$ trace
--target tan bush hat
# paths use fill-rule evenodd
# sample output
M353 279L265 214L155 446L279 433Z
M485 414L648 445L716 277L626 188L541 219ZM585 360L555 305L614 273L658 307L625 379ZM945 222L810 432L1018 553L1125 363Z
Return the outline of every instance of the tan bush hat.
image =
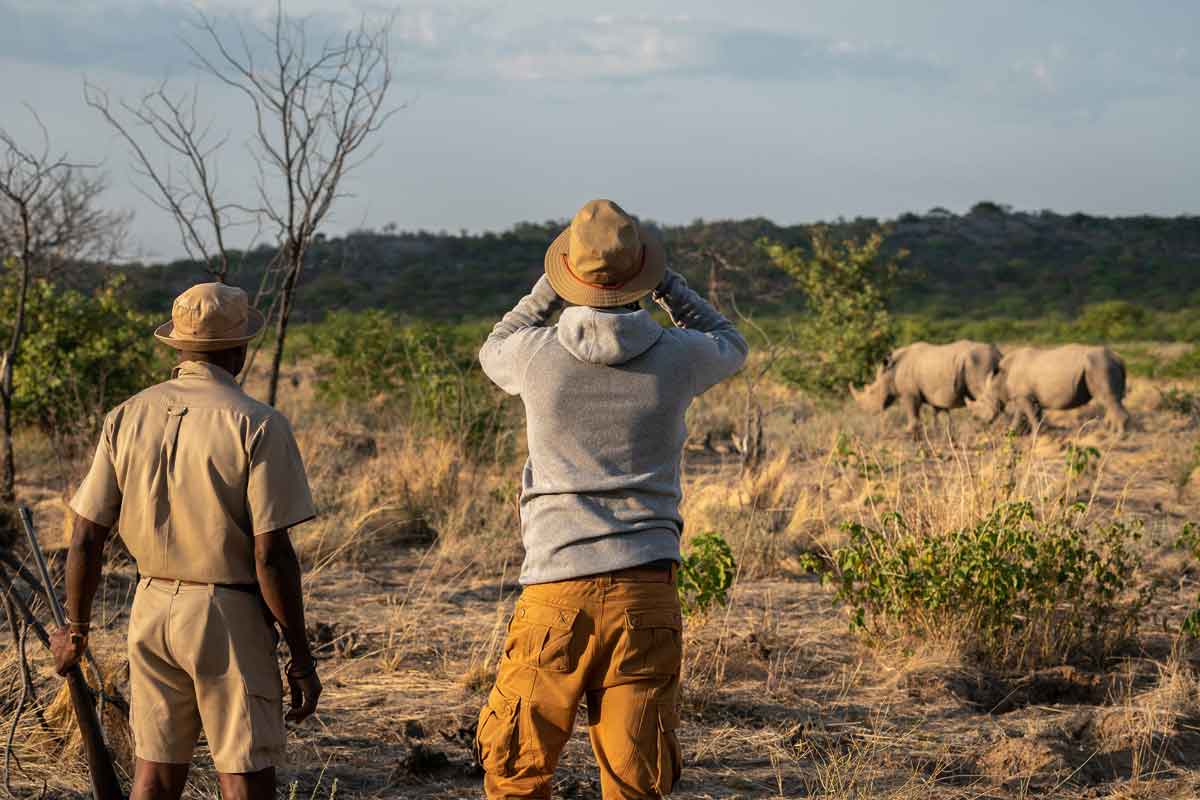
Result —
M236 347L247 343L260 333L266 322L260 311L250 307L247 295L242 289L219 283L197 284L184 292L174 301L171 321L163 324L154 333L160 341L175 349L197 352L211 352Z
M598 198L589 202L576 214L571 223L551 244L545 256L545 269L548 279L558 295L572 304L599 307L621 306L637 301L659 285L666 272L666 252L661 240L612 201Z

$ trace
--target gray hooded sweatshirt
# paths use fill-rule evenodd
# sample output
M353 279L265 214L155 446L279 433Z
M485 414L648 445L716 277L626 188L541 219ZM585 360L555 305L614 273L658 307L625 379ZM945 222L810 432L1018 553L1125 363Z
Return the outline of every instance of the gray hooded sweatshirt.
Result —
M554 327L546 324L563 303L545 277L494 328L479 355L484 372L507 393L521 396L526 411L529 457L523 472L521 510L525 558L520 578L522 584L552 582L680 558L680 463L686 436L685 413L694 398L742 368L748 345L731 323L693 291L680 276L670 270L654 299L667 311L677 328L665 329L646 311L615 313L584 307L567 307Z

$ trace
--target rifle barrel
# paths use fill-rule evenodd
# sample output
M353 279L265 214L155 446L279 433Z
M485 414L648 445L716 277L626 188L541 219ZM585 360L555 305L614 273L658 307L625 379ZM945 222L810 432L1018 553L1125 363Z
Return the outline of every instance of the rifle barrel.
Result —
M41 548L33 525L31 513L27 507L20 505L18 512L22 522L39 576L40 577L53 620L57 626L61 627L65 625L65 615L62 607L54 590L48 566Z
M66 676L91 778L94 800L125 800L111 756L105 743L102 726L97 714L92 693L80 668L77 664L67 672ZM65 615L53 587L48 566L38 540L29 509L21 505L18 510L28 540L54 622L60 627L65 626Z

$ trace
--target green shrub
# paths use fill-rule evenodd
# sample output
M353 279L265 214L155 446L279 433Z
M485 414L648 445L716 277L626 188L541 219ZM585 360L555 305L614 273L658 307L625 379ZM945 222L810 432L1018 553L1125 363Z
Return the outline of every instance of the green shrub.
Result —
M323 400L333 403L339 402L364 403L382 395L395 393L398 387L400 363L403 357L399 327L391 314L376 309L362 312L335 311L327 315L322 323L305 328L301 337L303 343L296 355L311 355L316 358L317 394Z
M736 560L729 545L721 535L709 532L696 536L691 543L690 551L683 556L678 578L678 590L684 614L703 614L715 605L727 605L728 593L737 570Z
M46 281L36 281L31 287L28 302L27 330L14 374L14 406L18 423L37 426L61 445L91 439L108 410L149 385L164 379L169 365L164 351L151 335L158 320L135 311L124 295L122 279L117 279L91 295L64 289ZM0 297L0 308L12 308L14 287L6 284ZM9 320L0 320L0 333L8 337Z
M460 437L479 451L496 446L503 431L503 397L491 386L477 364L476 351L481 340L474 329L427 322L402 322L388 312L372 310L361 312L333 311L320 323L304 329L304 350L314 359L318 397L327 403L372 404L402 407L410 424L417 429Z
M862 241L851 239L836 241L823 227L813 229L811 249L791 248L764 240L758 243L776 267L789 275L806 297L807 313L797 320L794 327L796 355L781 362L780 373L785 380L806 389L824 394L842 394L848 382L862 383L870 380L896 342L898 326L887 309L899 280L899 262L906 254L902 251L893 257L882 252L883 235L878 230Z
M1127 341L1145 338L1145 330L1150 314L1145 308L1123 300L1114 300L1085 306L1072 327L1077 337L1085 341L1098 342Z
M1072 506L1059 519L1040 520L1029 502L1005 503L970 528L941 533L910 530L899 515L889 515L879 529L848 523L849 544L832 552L827 560L808 559L808 565L836 588L836 600L851 607L850 626L878 640L910 636L929 639L952 636L982 664L1001 668L1026 668L1069 661L1102 661L1133 637L1140 613L1150 600L1155 586L1137 587L1141 558L1134 547L1141 537L1140 525L1117 522L1088 528L1080 520L1081 506Z

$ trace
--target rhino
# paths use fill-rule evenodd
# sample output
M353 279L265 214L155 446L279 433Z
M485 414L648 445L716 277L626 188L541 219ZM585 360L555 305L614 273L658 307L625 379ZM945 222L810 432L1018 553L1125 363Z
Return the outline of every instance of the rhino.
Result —
M918 342L893 351L884 364L879 366L874 381L860 391L851 383L849 387L852 396L860 408L867 412L880 413L899 400L908 420L906 431L913 435L917 434L922 404L932 405L936 413L948 413L951 408L959 408L981 396L988 379L996 370L1001 361L1001 353L994 345L965 340L960 340L952 343L940 345Z
M998 372L988 380L983 392L970 406L971 413L989 424L1008 407L1013 406L1012 426L1015 431L1024 418L1033 430L1041 423L1043 409L1064 410L1082 407L1094 399L1103 407L1106 426L1121 436L1126 431L1130 417L1122 402L1126 391L1126 368L1123 360L1106 347L1071 344L1044 350L1028 347L1013 350L1002 358Z

